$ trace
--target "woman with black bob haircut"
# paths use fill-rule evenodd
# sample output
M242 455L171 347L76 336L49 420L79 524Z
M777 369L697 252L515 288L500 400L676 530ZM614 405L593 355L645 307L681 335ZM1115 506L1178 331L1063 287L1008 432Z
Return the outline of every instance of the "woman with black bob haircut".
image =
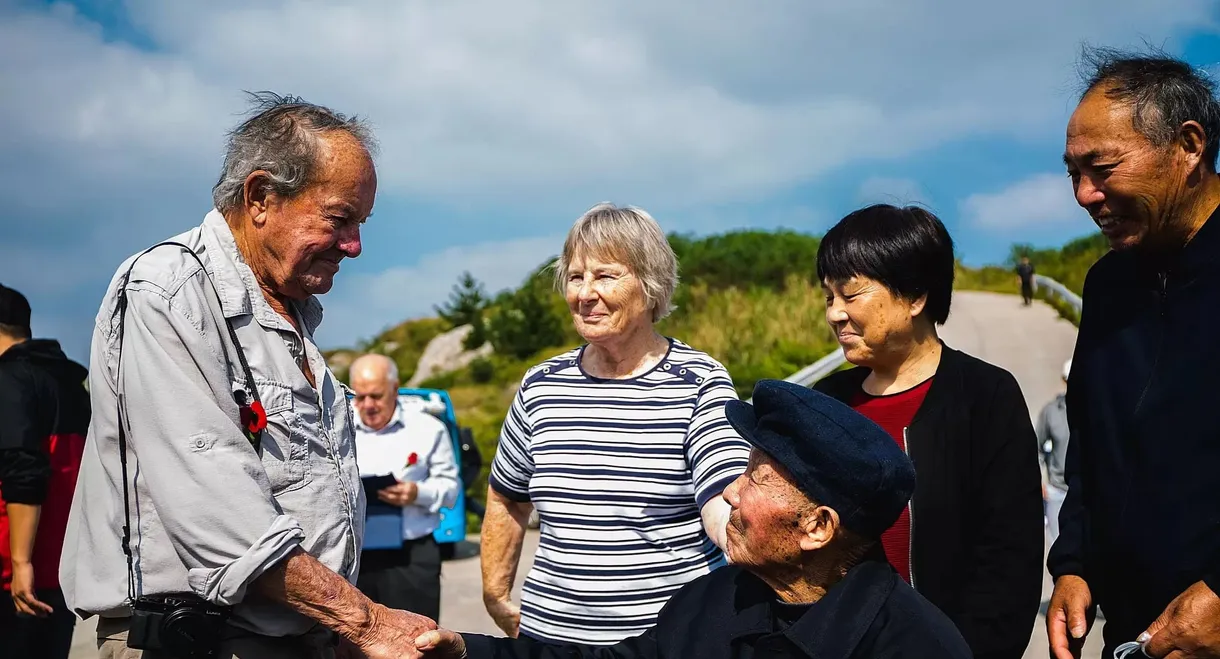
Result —
M874 205L848 214L824 236L817 255L817 273L826 296L826 317L853 369L837 372L813 387L840 400L883 427L910 456L917 470L917 487L907 510L883 537L882 545L889 562L921 593L954 621L977 659L1020 659L1029 643L1039 608L1042 584L1043 526L1040 471L1032 422L1018 383L1009 372L943 345L936 328L949 317L955 266L953 241L938 217L921 208Z

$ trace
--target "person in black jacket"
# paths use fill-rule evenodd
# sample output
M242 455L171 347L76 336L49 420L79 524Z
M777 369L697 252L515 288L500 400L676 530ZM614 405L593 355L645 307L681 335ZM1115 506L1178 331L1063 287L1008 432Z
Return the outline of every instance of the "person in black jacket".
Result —
M441 630L424 634L415 642L426 656L484 659L674 659L692 657L703 659L778 659L808 657L823 659L970 659L970 650L949 619L903 581L889 564L870 550L903 509L914 487L915 469L884 431L836 400L792 383L764 379L755 386L753 404L730 400L724 410L731 426L754 446L746 471L723 491L731 509L727 531L727 553L731 563L687 584L673 595L650 630L612 646L553 645L527 638L496 638Z
M826 296L826 317L854 369L833 374L814 385L881 425L911 457L919 478L910 506L881 538L888 559L913 586L953 620L978 659L1020 659L1030 641L1041 598L1044 531L1040 472L1035 434L1025 400L1015 378L1004 370L942 345L935 330L949 315L954 274L953 242L944 226L933 214L921 208L874 205L849 214L823 237L817 257L817 272Z
M1220 108L1212 83L1189 65L1157 53L1135 55L1097 49L1086 54L1094 72L1068 125L1064 158L1079 203L1091 216L1114 248L1090 269L1083 288L1083 308L1067 391L1067 413L1071 437L1065 469L1068 491L1060 516L1060 533L1047 562L1056 583L1047 618L1049 640L1057 659L1077 658L1097 605L1104 611L1107 657L1119 643L1146 640L1145 651L1153 657L1220 657L1220 497L1215 490L1220 467L1220 428L1215 414L1220 398L1214 381L1220 366L1220 186L1215 167L1220 140Z
M30 307L24 295L0 284L0 568L0 578L10 601L0 605L0 639L13 657L59 659L68 657L76 617L66 605L58 580L58 569L65 528L89 420L89 400L84 385L87 369L65 357L56 340L30 339Z

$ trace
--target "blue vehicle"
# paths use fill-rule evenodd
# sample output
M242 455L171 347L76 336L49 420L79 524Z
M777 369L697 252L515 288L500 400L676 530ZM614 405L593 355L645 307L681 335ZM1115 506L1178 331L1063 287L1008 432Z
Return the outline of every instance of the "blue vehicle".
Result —
M458 426L452 402L446 391L437 389L400 388L398 392L399 404L405 408L417 408L431 414L443 422L448 430L459 469L459 490L453 507L440 509L440 523L433 535L442 550L442 556L451 556L456 542L465 540L466 534L467 489L477 478L482 465L481 457L468 429Z

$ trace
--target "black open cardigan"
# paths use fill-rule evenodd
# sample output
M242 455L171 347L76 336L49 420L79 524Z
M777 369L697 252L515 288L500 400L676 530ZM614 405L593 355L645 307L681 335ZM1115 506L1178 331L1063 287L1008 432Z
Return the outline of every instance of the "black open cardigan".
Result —
M907 431L907 450L916 468L917 482L912 502L912 576L915 588L953 620L978 659L1020 659L1029 642L1039 609L1043 578L1044 525L1037 443L1026 402L1014 377L1009 372L946 346L926 397ZM859 391L870 370L859 367L829 375L813 387L848 404Z

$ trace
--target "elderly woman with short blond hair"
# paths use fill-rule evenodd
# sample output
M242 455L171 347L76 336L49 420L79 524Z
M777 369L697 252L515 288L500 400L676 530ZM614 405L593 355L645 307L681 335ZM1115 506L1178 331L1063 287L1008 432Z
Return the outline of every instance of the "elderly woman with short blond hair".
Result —
M489 479L488 501L481 542L484 603L499 627L511 637L520 633L544 641L610 645L648 630L670 595L683 585L725 563L722 551L728 508L721 491L745 469L750 448L726 423L724 405L736 396L728 371L710 356L656 331L653 324L668 315L678 278L676 258L657 222L642 209L602 204L590 209L572 226L555 266L556 286L565 296L576 330L587 343L528 370L505 420ZM540 516L542 537L518 607L510 599L528 518L534 508Z

